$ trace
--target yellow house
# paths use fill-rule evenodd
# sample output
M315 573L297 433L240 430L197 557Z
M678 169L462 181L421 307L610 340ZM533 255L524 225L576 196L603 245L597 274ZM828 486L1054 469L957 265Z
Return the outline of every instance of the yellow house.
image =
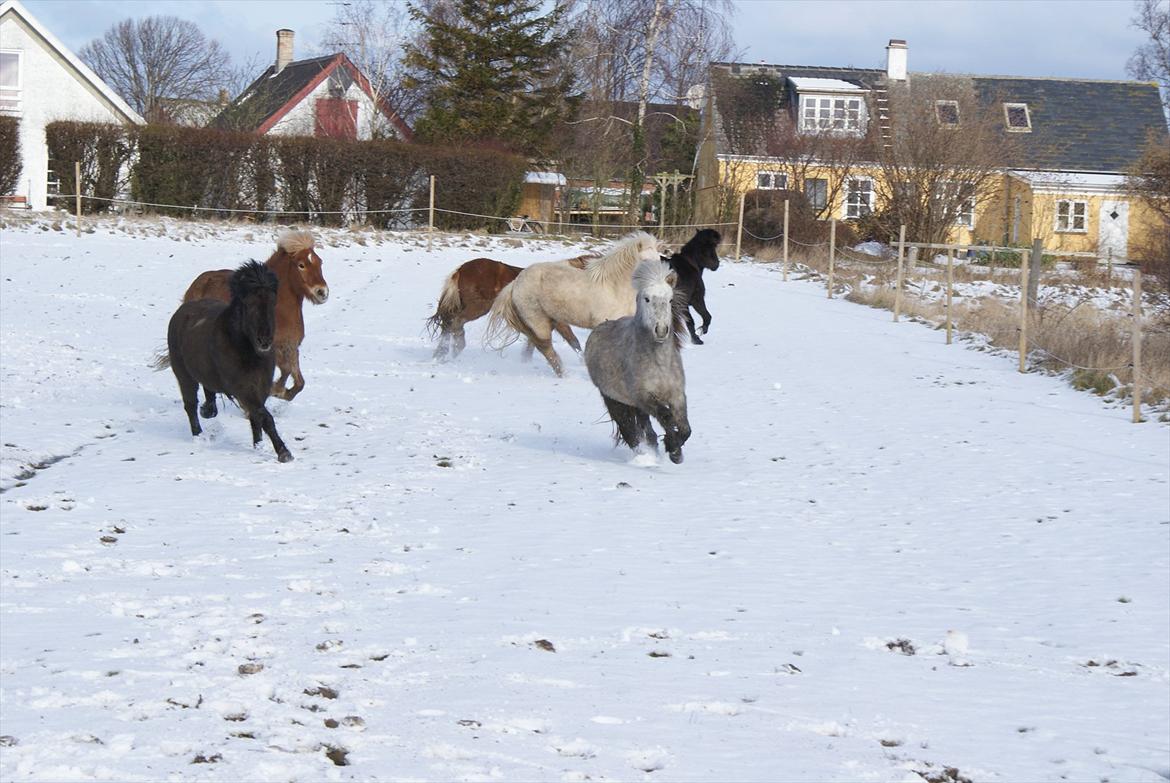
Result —
M897 199L900 192L962 194L936 200L951 204L939 226L948 242L1027 245L1038 236L1048 251L1095 254L1123 261L1145 233L1158 229L1152 214L1125 193L1126 174L1149 143L1170 143L1157 85L1150 83L1075 79L953 75L909 72L906 41L890 40L884 69L839 68L739 63L713 63L706 92L696 173L697 211L701 222L733 220L741 193L777 190L799 194L820 218L853 221L915 199ZM918 201L930 205L935 197L924 194Z

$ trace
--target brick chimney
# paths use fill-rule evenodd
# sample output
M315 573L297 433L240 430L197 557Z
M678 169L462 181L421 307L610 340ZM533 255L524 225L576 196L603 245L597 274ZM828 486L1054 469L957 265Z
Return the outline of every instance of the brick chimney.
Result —
M281 72L293 59L293 53L294 31L289 29L281 29L276 31L277 41L277 49L274 75Z
M899 39L890 39L887 47L887 79L891 81L903 81L907 79L908 49L906 41Z

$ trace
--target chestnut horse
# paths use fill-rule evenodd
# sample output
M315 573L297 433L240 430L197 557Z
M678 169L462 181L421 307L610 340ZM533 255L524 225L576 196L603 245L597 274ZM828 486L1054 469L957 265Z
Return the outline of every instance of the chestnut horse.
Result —
M464 263L449 275L441 292L435 313L427 321L428 333L439 340L434 353L434 359L444 360L450 350L452 358L457 357L466 345L464 325L488 313L497 294L521 273L522 268L487 258L477 258ZM574 350L580 352L581 347L569 325L555 324L554 328ZM591 255L583 255L564 262L582 269ZM533 346L529 343L525 350L525 356L530 358Z
M314 304L323 304L329 296L329 288L323 276L322 261L315 251L315 239L309 231L289 229L278 235L276 250L265 264L279 279L276 305L275 348L276 365L280 368L280 377L272 384L271 395L290 401L303 389L305 382L299 363L299 349L305 334L302 306L306 298ZM229 282L234 270L212 270L199 275L184 294L183 301L188 302L208 298L227 302L231 299ZM291 374L293 381L292 388L286 388L286 382Z

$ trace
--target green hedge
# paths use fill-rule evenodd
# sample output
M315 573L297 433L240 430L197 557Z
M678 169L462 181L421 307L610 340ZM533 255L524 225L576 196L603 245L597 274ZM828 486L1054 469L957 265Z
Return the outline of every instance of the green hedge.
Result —
M386 140L350 141L309 137L256 137L250 134L169 126L124 127L81 123L53 123L47 132L51 159L64 161L81 160L83 171L83 193L111 197L114 190L129 184L133 200L161 206L144 206L145 211L183 215L217 213L226 218L244 211L258 218L280 218L269 210L303 213L290 218L336 224L351 220L386 227L425 222L424 213L392 213L387 210L427 207L430 175L436 176L436 206L474 215L510 216L518 205L526 163L523 158L499 150L431 147ZM473 216L436 213L436 225L449 229L481 227L500 230L504 223ZM61 167L61 193L73 193L72 165ZM132 152L137 152L128 183L110 173L119 173ZM107 208L106 203L84 201L87 212Z
M16 117L0 117L0 195L8 195L15 190L19 182L22 166L19 137L19 121Z

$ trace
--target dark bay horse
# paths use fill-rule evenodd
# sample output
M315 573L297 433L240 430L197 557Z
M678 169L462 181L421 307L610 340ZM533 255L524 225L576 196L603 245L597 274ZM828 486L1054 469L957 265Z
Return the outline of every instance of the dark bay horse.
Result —
M720 233L712 229L701 229L676 253L664 259L678 275L678 281L675 287L676 295L682 307L682 314L694 344L704 344L698 335L708 333L712 317L705 303L705 286L702 279L703 269L714 271L718 269L719 263L717 248L721 240ZM690 311L692 306L702 318L702 325L697 333Z
M304 388L305 382L299 363L299 349L305 334L302 306L306 298L314 304L323 304L329 296L329 288L323 276L322 261L315 251L315 239L309 231L287 230L279 234L276 250L264 264L275 274L279 281L276 315L275 358L281 375L272 385L271 395L290 401ZM212 270L199 275L184 294L183 301L187 303L208 297L226 302L230 299L229 282L234 270ZM293 380L292 388L285 388L290 374Z
M674 287L678 276L665 262L652 259L640 262L633 273L636 301L634 314L597 324L586 341L585 360L590 378L601 393L606 407L618 430L618 438L637 452L644 442L656 451L659 440L649 419L656 417L664 429L665 448L672 462L679 463L683 460L682 447L690 436L684 374L681 356L682 309L677 306Z
M452 359L458 355L466 346L464 325L488 313L497 294L520 274L522 268L487 258L477 258L464 263L448 276L441 292L435 313L427 320L428 333L439 341L434 353L434 359L444 360L450 351ZM557 323L554 328L576 352L582 349L570 326ZM591 256L581 256L565 262L583 269L586 262ZM531 346L525 352L531 354Z
M277 432L272 417L265 404L269 395L275 363L274 348L275 318L278 296L278 281L274 274L259 262L249 261L232 273L229 283L230 298L227 304L215 299L205 298L183 303L173 315L168 326L167 353L159 356L153 365L160 370L170 366L177 380L193 437L202 432L196 413L198 385L203 385L205 400L199 412L206 418L217 416L216 393L222 393L237 403L249 418L254 446L260 441L262 430L268 437L281 463L294 459Z

